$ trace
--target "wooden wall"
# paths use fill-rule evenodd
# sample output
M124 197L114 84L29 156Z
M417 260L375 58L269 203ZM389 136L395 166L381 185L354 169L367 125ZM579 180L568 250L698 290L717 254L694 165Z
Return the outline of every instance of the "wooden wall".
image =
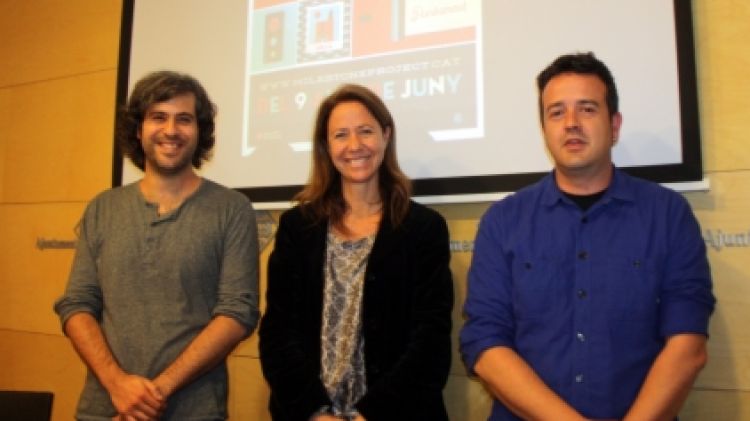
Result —
M36 244L38 238L73 240L73 231L86 202L110 184L114 106L121 2L108 0L1 0L0 5L0 158L0 332L0 389L54 391L53 415L56 420L71 420L77 395L83 384L84 368L61 331L51 306L54 300L63 291L72 256L71 250L39 249Z
M0 241L0 389L54 391L53 420L71 420L85 370L61 331L51 306L63 290L72 257L72 250L38 247L75 239L74 228L87 201L111 183L112 138L121 0L0 0ZM711 323L710 363L701 375L682 415L682 420L750 420L750 268L746 263L750 258L750 151L746 137L750 123L750 87L744 75L750 66L750 3L745 0L693 0L704 160L711 189L707 192L687 193L709 242L718 306ZM230 417L236 420L269 420L265 407L268 394L257 360L257 339L255 335L243 343L229 358L231 376ZM485 420L491 401L478 382L467 378L456 353L446 395L452 420ZM453 241L472 241L479 218L487 203L436 206L448 220ZM456 250L451 263L456 282L457 304L454 314L456 329L461 325L460 311L471 253ZM269 247L263 252L262 286Z

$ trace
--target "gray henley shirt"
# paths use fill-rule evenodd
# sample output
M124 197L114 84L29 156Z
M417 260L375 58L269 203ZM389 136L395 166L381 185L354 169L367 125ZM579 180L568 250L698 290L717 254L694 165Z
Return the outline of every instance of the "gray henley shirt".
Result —
M79 312L90 312L99 322L114 356L125 371L152 379L169 365L216 315L230 316L245 326L249 335L258 322L258 245L255 213L249 200L240 193L203 179L200 187L180 207L165 215L157 214L158 205L146 202L136 183L102 192L88 205L81 220L75 257L65 293L54 305L63 325L70 316ZM225 363L220 365L169 397L165 420L213 420L226 418L227 372ZM109 420L115 413L108 394L89 370L75 417L81 420Z

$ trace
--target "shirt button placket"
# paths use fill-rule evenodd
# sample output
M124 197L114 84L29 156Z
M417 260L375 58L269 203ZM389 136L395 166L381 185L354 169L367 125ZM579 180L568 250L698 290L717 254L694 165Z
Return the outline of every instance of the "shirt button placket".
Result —
M157 263L156 260L157 252L159 244L159 236L162 229L163 229L157 218L151 221L146 228L143 245L144 254L143 259L143 263L145 267L145 272L146 276L150 276L154 271Z
M573 301L574 317L573 324L574 345L573 378L575 386L584 383L586 363L588 356L586 339L588 312L590 306L588 302L590 282L590 244L588 240L588 233L591 228L588 216L582 216L579 220L574 260L575 274L573 294L574 293ZM582 394L584 389L580 389L575 400L588 399Z
M143 261L147 267L153 266L154 253L156 245L156 232L157 228L155 224L151 223L147 228L145 233L143 247L145 254Z

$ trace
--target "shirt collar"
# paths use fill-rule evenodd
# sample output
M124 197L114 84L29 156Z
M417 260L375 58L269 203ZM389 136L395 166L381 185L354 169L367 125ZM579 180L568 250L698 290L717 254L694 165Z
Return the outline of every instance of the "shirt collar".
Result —
M635 197L632 185L633 182L630 176L613 166L613 177L604 195L599 202L606 203L612 200L618 200L630 202L634 201ZM542 202L545 206L552 206L564 202L570 201L555 183L554 168L548 175L543 178L541 182L543 187Z

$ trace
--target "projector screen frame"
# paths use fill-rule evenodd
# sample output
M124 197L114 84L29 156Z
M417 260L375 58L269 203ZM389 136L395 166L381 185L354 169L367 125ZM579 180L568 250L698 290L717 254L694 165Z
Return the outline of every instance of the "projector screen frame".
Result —
M668 185L678 190L706 189L708 184L704 179L702 159L692 9L692 0L673 0L674 19L676 42L675 48L678 72L679 113L680 117L682 163L623 167L629 174ZM427 203L473 202L493 200L532 183L544 176L548 172L529 172L523 173L419 179L413 180L413 193L416 200ZM133 20L135 0L123 0L116 93L116 106L119 110L127 102ZM302 185L279 185L255 187L240 187L234 188L248 196L258 208L278 208L289 207L292 196L302 189ZM113 156L112 187L123 185L123 157L115 143Z

